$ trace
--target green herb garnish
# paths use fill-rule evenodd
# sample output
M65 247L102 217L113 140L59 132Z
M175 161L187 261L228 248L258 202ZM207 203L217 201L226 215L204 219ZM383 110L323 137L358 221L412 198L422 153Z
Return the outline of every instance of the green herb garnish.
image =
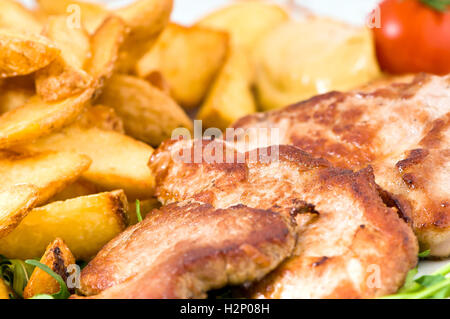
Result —
M66 284L63 279L59 274L57 274L50 268L46 265L39 262L40 261L32 260L26 260L25 263L39 268L44 271L52 277L59 283L60 287L60 291L57 293L51 295L47 294L42 294L36 295L31 299L68 299L70 295L70 293L68 289Z
M421 251L418 255L419 258L424 258L429 256L430 254L430 249L426 250L422 252Z
M141 222L143 219L142 218L140 206L140 201L138 200L136 200L136 213L138 222Z
M34 269L34 266L27 264L21 260L15 259L8 259L0 255L0 276L11 289L12 291L12 298L23 298L23 292Z
M430 275L425 275L415 279L413 278L417 275L418 269L416 268L412 269L408 274L403 287L396 294L383 297L380 299L442 299L450 297L450 263Z

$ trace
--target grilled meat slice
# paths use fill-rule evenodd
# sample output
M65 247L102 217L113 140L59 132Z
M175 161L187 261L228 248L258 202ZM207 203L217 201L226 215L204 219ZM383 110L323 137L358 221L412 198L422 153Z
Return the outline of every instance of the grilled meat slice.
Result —
M81 292L94 298L204 298L208 290L222 287L226 285L235 285L260 279L273 269L292 253L296 238L291 222L276 212L254 209L239 205L224 209L214 209L212 205L185 202L172 204L152 212L140 223L128 229L106 245L81 273Z
M417 241L411 229L397 214L396 209L386 207L380 197L370 168L355 173L349 170L331 167L326 160L314 158L294 146L281 146L254 150L245 154L237 153L233 146L218 140L210 141L166 141L152 156L149 165L156 176L158 198L166 204L189 199L210 204L216 208L223 208L240 204L259 209L276 209L287 216L291 214L296 219L299 236L294 255L249 291L253 297L284 298L301 298L305 297L320 298L368 298L395 292L403 282L406 274L416 264L418 250Z
M369 86L361 90L347 93L333 92L272 112L251 115L238 120L232 127L242 129L235 138L240 149L263 147L268 143L263 139L248 138L245 129L266 128L279 128L278 138L271 138L270 143L294 145L313 155L322 157L339 167L358 170L369 165L373 166L377 184L384 190L391 194L394 202L399 203L404 215L410 216L412 225L420 240L423 249L431 248L431 255L441 257L450 255L450 235L449 156L450 132L449 128L450 106L450 76L441 77L422 74L407 82Z

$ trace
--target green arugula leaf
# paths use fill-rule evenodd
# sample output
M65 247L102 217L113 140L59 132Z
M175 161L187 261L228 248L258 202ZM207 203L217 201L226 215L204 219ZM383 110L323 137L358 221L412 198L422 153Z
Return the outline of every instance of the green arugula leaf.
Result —
M33 299L67 299L70 297L70 293L68 289L66 284L63 279L59 274L57 274L50 268L46 265L39 262L40 261L32 260L26 260L25 263L32 265L39 268L44 271L52 277L59 283L60 287L60 291L57 293L51 295L45 294L37 295L32 298Z
M415 282L415 279L414 279L418 272L418 268L417 267L415 268L410 270L407 275L405 281L404 285L403 287L399 289L398 293L407 293L416 291L421 288L421 285Z
M14 298L23 298L23 291L27 284L32 273L34 269L34 266L26 264L22 260L14 259L8 259L0 255L0 276L12 290Z
M143 219L142 218L140 205L140 201L138 200L136 200L136 213L138 222L141 222Z
M424 251L419 253L418 257L420 258L424 258L429 256L430 254L430 249Z

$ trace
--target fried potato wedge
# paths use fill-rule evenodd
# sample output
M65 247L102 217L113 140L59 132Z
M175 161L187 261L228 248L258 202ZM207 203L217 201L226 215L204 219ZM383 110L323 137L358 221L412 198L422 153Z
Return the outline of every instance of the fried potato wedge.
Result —
M193 108L199 105L205 96L215 76L224 62L227 54L228 46L228 33L198 26L190 27L186 27L171 23L166 28L150 51L141 58L137 65L137 74L143 78L154 72L159 70L170 85L171 94L177 102L186 108Z
M30 184L35 185L38 189L38 204L45 203L48 199L74 181L89 167L91 160L86 156L71 152L39 152L35 153L31 152L0 151L0 179L3 186L12 186L18 184Z
M106 8L99 4L80 1L66 0L37 0L38 6L39 4L38 10L49 16L67 14L72 19L72 23L76 24L80 20L82 24L89 33L93 33L103 22L109 15L109 14Z
M95 105L86 108L77 121L78 124L87 128L96 127L105 130L109 130L118 132L123 134L124 132L123 122L121 118L117 114L113 108L102 105Z
M137 62L151 47L158 36L166 26L169 20L173 5L173 0L138 0L127 6L115 10L114 14L122 18L125 23L129 27L130 31L121 49L119 65L119 70L126 73L134 71Z
M213 28L226 31L230 33L233 44L241 46L249 52L253 49L265 34L281 23L289 20L289 16L287 12L279 6L262 2L249 1L233 4L213 12L196 23L196 25Z
M203 128L214 127L224 130L232 123L243 116L256 112L256 106L251 89L253 68L245 51L239 50L234 45L223 68L214 83L205 101L197 114L197 118L203 121Z
M43 264L47 266L66 281L68 276L68 267L75 264L75 259L72 253L62 239L58 238L48 245L40 261ZM44 271L36 267L33 272L24 290L23 296L26 300L36 295L43 294L54 294L60 291L60 287L59 283Z
M161 207L161 203L155 198L152 198L140 201L140 209L141 217L143 218L154 209L156 209ZM129 224L132 225L138 223L137 213L136 206L136 201L133 201L129 202Z
M67 245L77 260L88 260L92 257L109 241L126 228L128 224L127 215L128 205L126 197L122 190L80 197L64 201L54 202L45 206L33 209L9 235L0 239L0 254L10 258L27 259L42 256L49 242L60 237Z
M50 17L43 33L47 37L60 49L60 56L46 67L36 72L36 92L46 101L57 101L77 94L89 87L92 81L92 77L82 69L91 54L90 41L88 33L81 27L76 27L67 22L67 17L62 15Z
M37 203L38 199L38 188L29 184L19 184L9 187L0 189L0 238L6 236L12 231Z
M74 121L82 111L86 102L89 100L93 92L92 88L74 96L58 102L45 102L37 95L29 99L26 104L11 111L7 112L0 116L0 149L9 148L16 145L25 143L58 130Z
M97 90L102 88L104 81L110 77L115 69L119 54L119 50L125 38L127 31L126 27L123 21L116 17L108 17L96 31L91 38L91 43L92 57L86 67L87 72L94 78L94 86Z
M93 127L88 128L77 125L73 125L61 131L27 145L27 149L35 151L40 150L61 150L83 154L87 155L92 159L92 163L88 170L83 173L82 177L88 181L98 186L101 190L123 189L131 199L138 198L146 199L153 195L155 183L154 178L147 166L147 163L153 151L151 147L128 136L112 131L108 131Z
M66 186L63 190L59 192L47 202L50 203L56 201L62 201L82 196L92 195L98 193L99 191L98 187L92 183L82 179L80 179Z
M4 78L9 77L29 74L48 65L59 56L59 51L50 41L42 36L33 34L26 34L22 32L4 29L0 29L0 78Z
M0 299L10 299L10 290L8 286L6 284L2 278L0 278Z
M2 0L0 3L0 28L11 29L22 31L29 33L39 34L42 30L42 25L32 12L28 10L18 2L13 0Z
M171 137L173 130L179 127L183 127L192 130L192 122L180 106L179 106L167 95L144 80L133 76L123 75L116 74L106 84L100 97L97 102L112 107L123 120L126 133L138 139L146 142L152 145L158 145L163 141Z
M30 75L25 75L6 79L0 85L0 114L10 111L19 107L25 104L31 97L35 95L34 76Z

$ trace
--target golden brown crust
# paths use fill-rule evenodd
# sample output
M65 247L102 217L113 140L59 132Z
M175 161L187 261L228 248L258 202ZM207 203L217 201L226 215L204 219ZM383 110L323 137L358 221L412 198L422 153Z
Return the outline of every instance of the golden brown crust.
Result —
M371 164L375 170L376 182L395 199L404 209L403 214L411 216L415 230L424 247L430 247L433 255L450 255L450 226L447 222L450 218L446 203L450 202L450 196L448 192L448 168L450 164L446 155L450 146L450 93L449 76L442 77L420 74L414 77L372 86L348 93L331 92L279 110L263 114L250 115L236 122L233 128L279 128L281 133L277 143L294 145L313 155L322 157L339 167L359 170ZM238 136L238 143L244 144L244 136ZM436 226L441 230L439 236L435 235ZM425 156L430 151L433 156ZM259 147L267 145L255 145Z
M155 152L149 163L151 169L159 177L157 183L157 196L164 202L169 202L192 199L210 204L217 208L224 208L238 204L263 209L276 209L287 217L294 213L299 235L295 255L260 283L252 288L250 294L254 297L281 298L329 297L340 298L367 298L395 292L401 284L408 270L416 264L418 248L416 239L408 225L398 216L395 209L386 207L378 193L371 167L356 173L349 170L331 167L326 160L316 159L294 146L279 146L277 156L271 161L265 161L259 157L251 157L253 153L264 154L264 148L245 153L245 163L185 163L172 156L183 150L194 151L195 143L191 141L180 141L165 144ZM371 267L379 267L381 273L377 287L368 286L367 281ZM201 142L202 150L216 146L216 150L232 148L219 140ZM317 274L317 260L324 257L334 261L325 263L324 275ZM240 158L238 154L234 154L234 158ZM353 266L357 270L349 271Z
M293 251L295 240L295 234L289 222L275 212L253 209L241 205L223 209L214 209L211 205L194 203L176 203L154 211L146 217L144 221L128 229L104 247L82 272L81 282L82 286L81 291L87 295L99 294L93 298L194 298L205 297L208 290L222 287L228 284L239 284L259 279L272 270Z

